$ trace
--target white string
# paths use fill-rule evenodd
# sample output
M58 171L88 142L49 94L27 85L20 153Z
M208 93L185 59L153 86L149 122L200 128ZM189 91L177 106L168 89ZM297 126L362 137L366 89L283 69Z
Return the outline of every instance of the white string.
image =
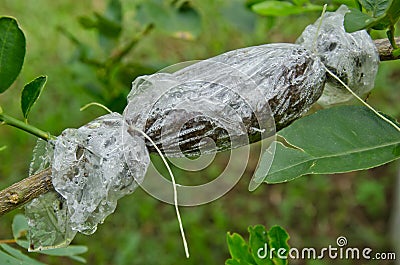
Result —
M98 106L102 108L107 111L107 112L112 113L112 111L104 105L97 102L93 102L89 103L80 108L80 111L84 111L85 110L89 107L94 106Z
M394 127L400 132L400 128L394 123L390 120L378 112L376 110L363 100L349 87L338 77L325 66L324 66L326 71L342 85L356 98L361 102L368 108L372 111L379 117Z
M189 257L189 251L182 222L181 217L179 212L177 195L176 182L173 174L165 158L160 150L150 137L145 133L139 129L135 128L131 126L131 128L142 134L146 139L150 141L150 142L154 147L157 151L161 157L165 165L166 166L171 178L173 186L173 190L174 204L177 217L181 234L182 239L186 256L188 259Z
M316 45L316 44L318 37L319 32L322 25L323 19L324 14L326 13L327 5L326 3L323 7L323 9L321 14L319 23L317 29L315 36L315 38L313 42L312 50L310 50L314 53L315 53Z

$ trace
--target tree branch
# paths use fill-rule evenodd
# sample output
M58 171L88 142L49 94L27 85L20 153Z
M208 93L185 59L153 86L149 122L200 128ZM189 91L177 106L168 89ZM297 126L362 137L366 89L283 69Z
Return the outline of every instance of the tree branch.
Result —
M51 169L49 168L43 171L36 174L28 177L13 185L1 191L0 192L0 216L1 216L21 206L35 198L50 191L54 190L51 179ZM380 57L380 61L396 60L400 59L400 55L396 57L392 55L393 48L391 47L390 42L386 39L378 39L380 40L375 40L375 44L378 50ZM394 40L400 45L400 36Z
M51 190L54 190L51 179L51 169L49 168L29 177L24 179L1 191L0 192L0 216L1 216L12 210L21 206L42 194L46 193Z
M400 54L399 56L395 56L392 54L393 50L393 48L390 43L388 39L387 38L385 39L379 39L374 41L379 53L380 59L382 61L396 60L400 59ZM398 46L400 45L400 37L396 37L398 38L395 38L395 41Z

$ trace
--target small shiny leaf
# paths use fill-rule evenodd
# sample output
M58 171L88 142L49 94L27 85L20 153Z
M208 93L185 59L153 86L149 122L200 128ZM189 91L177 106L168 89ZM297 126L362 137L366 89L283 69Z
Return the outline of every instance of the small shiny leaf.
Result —
M22 31L18 26L17 22L14 18L6 17L1 17L0 20L0 93L2 93L10 87L20 73L24 61L25 53L25 46L26 44L25 37Z
M254 259L258 265L274 265L273 261L272 261L268 252L270 249L268 236L268 232L264 226L262 225L254 225L256 226L252 226L248 227L248 231L250 235L249 240L249 242L250 250ZM264 255L266 256L264 257L260 257L259 254ZM264 251L259 252L260 248L264 249L262 250ZM264 252L267 251L267 253Z
M351 33L359 30L367 28L374 24L377 20L367 14L363 13L359 10L355 8L350 8L350 12L345 15L344 26L347 32Z
M45 85L47 80L47 76L40 76L35 79L26 85L25 86L22 92L21 99L21 106L24 118L27 119L28 116L32 107L35 103L39 97Z
M269 245L271 249L275 249L276 252L285 250L285 252L283 253L274 253L273 260L275 265L284 265L288 264L288 260L286 259L281 259L277 254L288 257L290 246L289 248L288 242L289 238L290 238L288 234L282 227L278 226L272 226L268 232Z
M374 18L375 17L376 18L381 16L384 15L389 6L389 4L392 2L389 0L361 0L361 3L364 8L369 12L372 12Z
M240 234L234 233L233 234L227 233L227 240L229 251L231 255L233 260L241 261L240 262L240 264L252 264L256 265L257 264L254 260L252 256L249 251L249 247L246 242ZM234 264L236 263L232 263L233 261L230 264Z

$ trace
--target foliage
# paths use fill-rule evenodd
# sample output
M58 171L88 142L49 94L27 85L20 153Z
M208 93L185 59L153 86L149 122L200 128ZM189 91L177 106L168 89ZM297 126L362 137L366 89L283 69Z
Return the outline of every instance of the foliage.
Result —
M262 225L248 226L249 238L249 243L246 243L242 236L236 233L231 234L227 232L227 242L229 249L232 258L225 262L226 265L252 264L257 265L287 265L287 259L281 256L287 256L289 251L289 247L288 243L289 237L288 233L280 226L273 226L269 231Z
M45 265L45 264L36 260L25 254L21 251L7 244L2 243L0 246L3 250L0 250L0 264L19 265ZM28 224L26 219L23 215L19 214L14 216L12 227L13 235L14 239L8 241L14 242L21 247L28 250L28 243L26 239L26 236L28 232ZM82 254L87 252L87 247L83 246L69 246L69 247L62 249L44 250L37 253L45 255L67 257L74 260L79 262L86 263L86 260L78 255Z
M0 88L0 92L3 92L9 88L19 74L21 70L25 55L26 46L24 33L20 29L16 20L8 17L0 17L0 43L0 84L4 84ZM13 117L6 114L0 106L0 120L1 124L7 124L19 128L44 139L48 139L51 137L48 133L44 132L37 128L28 124L27 120L30 110L39 97L48 77L40 76L25 86L22 92L21 99L21 108L25 119L25 123L16 119Z
M394 39L395 33L395 24L399 21L400 17L400 0L359 0L360 8L352 8L350 13L346 14L344 26L348 32L353 32L359 30L364 29L387 30L387 35L390 41L393 48L396 49L398 48ZM393 52L396 53L400 52L399 50Z
M298 14L302 14L307 12L320 11L322 10L322 6L313 4L308 1L266 1L255 4L251 7L253 11L261 15L270 16L285 16Z
M264 167L257 168L256 177L260 178L259 182L263 181L270 183L286 182L307 174L327 174L340 173L358 170L363 170L384 164L400 158L400 135L399 128L396 128L376 115L366 107L352 106L341 106L319 111L311 115L295 121L292 125L278 132L278 137L282 137L282 142L277 142L275 154L271 159L269 149L264 153L262 160L268 161L274 159L270 169L267 174ZM271 144L270 149L276 147Z
M281 1L271 0L248 0L247 4L252 10L254 12L260 15L277 17L280 16L298 15L305 14L312 12L321 12L326 1L315 1L311 2L310 0L285 0ZM351 0L336 0L338 1L333 1L328 5L327 10L331 11L336 10L339 5L344 4L350 7L355 6L355 1Z
M21 102L21 107L23 114L24 118L27 120L29 114L32 107L35 103L39 97L41 93L44 88L47 81L47 76L40 76L35 79L29 83L25 85L23 91L22 89Z
M400 157L398 150L399 139L400 135L399 130L378 117L372 112L362 108L348 107L340 107L325 110L299 120L277 134L283 138L282 142L275 142L264 154L260 165L255 174L256 182L264 182L272 183L285 182L306 174L327 174L340 173L371 168L390 162ZM358 9L352 8L350 13L345 16L345 26L348 31L354 31L367 28L382 29L389 28L388 35L394 48L394 26L400 15L400 1L364 0L358 5L364 7L366 11L371 12L373 17L367 18L367 14L361 13ZM259 14L269 16L285 16L321 10L322 5L316 5L306 0L300 1L255 1L251 6L252 10ZM274 161L270 168L266 166L271 159ZM339 1L335 4L341 4L346 2ZM385 130L391 132L386 135ZM270 153L274 153L273 158Z
M0 20L0 79L0 93L2 93L10 87L20 73L23 64L25 53L25 37L23 33L19 27L16 20L10 17L1 17Z
M395 32L395 26L400 17L400 0L359 0L353 1L339 0L334 2L328 6L327 10L335 10L338 5L345 4L350 8L350 12L346 14L344 24L346 31L353 32L364 29L387 30L387 35L394 49L398 48L394 40ZM266 16L285 16L303 14L316 11L321 11L322 9L323 2L317 4L313 3L309 0L297 0L293 1L289 0L280 1L269 0L265 1L248 1L251 8L255 13ZM400 50L394 50L395 55L400 52Z

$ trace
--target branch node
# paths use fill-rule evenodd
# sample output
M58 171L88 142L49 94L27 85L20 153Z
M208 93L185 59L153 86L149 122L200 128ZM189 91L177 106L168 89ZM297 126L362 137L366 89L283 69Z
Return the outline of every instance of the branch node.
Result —
M18 193L14 192L9 192L11 193L7 193L6 196L8 199L7 198L6 202L14 204L18 204L20 200L20 197Z

